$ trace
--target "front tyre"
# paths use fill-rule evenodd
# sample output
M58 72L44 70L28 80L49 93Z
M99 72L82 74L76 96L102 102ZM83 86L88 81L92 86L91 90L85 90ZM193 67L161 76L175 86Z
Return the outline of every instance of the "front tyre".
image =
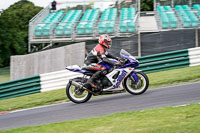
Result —
M92 94L85 90L78 87L74 85L70 82L67 84L66 90L66 94L69 99L70 100L75 103L82 103L86 102L91 98ZM80 84L84 83L88 80L84 80L84 82L81 81L83 81L82 78L76 78L72 80Z
M125 79L124 84L125 89L131 94L136 95L138 95L144 93L148 88L149 84L149 80L146 74L140 71L141 72L137 72L136 75L138 79L138 83L135 82L134 78L130 75Z

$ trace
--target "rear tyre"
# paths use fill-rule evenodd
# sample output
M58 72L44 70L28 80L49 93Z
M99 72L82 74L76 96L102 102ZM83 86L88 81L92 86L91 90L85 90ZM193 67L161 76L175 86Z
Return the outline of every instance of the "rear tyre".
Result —
M131 94L135 95L139 95L145 92L148 88L149 84L149 80L146 74L140 71L141 72L137 72L136 75L137 76L139 81L138 82L137 84L134 79L130 74L126 79L125 78L124 85L125 89Z
M74 85L70 82L67 84L66 90L66 94L69 99L70 100L75 103L82 103L86 102L91 98L92 94L85 90L78 87ZM84 79L84 80L83 82L82 78L74 78L76 79L71 79L74 81L80 84L87 82L88 81Z

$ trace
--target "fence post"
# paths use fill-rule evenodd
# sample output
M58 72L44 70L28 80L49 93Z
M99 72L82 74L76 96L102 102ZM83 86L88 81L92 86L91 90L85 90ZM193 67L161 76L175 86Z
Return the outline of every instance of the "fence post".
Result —
M199 47L199 43L198 32L198 28L196 28L195 31L195 46L198 47Z
M138 57L141 57L141 34L139 30L138 35Z
M28 53L31 53L31 44L29 40L28 45Z
M141 7L141 3L140 2L142 1L138 0L138 12L139 10L138 15L138 23L139 21L138 28L138 57L141 57L141 39L140 26L140 19Z
M174 8L174 0L172 0L171 3L172 8Z
M192 0L189 0L189 6L192 7Z

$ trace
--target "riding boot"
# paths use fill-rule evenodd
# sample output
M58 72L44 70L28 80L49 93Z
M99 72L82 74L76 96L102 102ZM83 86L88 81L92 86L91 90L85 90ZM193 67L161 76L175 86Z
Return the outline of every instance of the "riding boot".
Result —
M93 88L98 89L98 87L99 86L95 85L95 80L99 79L101 76L101 71L96 71L98 72L95 72L92 76L87 82L88 83L84 84L84 86L88 86L88 84Z

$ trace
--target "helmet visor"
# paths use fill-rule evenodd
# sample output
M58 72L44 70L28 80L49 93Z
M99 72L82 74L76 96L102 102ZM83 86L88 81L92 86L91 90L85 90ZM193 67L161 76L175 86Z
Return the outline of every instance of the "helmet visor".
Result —
M112 45L112 40L108 41L109 40L105 40L105 42L108 46L109 49Z

